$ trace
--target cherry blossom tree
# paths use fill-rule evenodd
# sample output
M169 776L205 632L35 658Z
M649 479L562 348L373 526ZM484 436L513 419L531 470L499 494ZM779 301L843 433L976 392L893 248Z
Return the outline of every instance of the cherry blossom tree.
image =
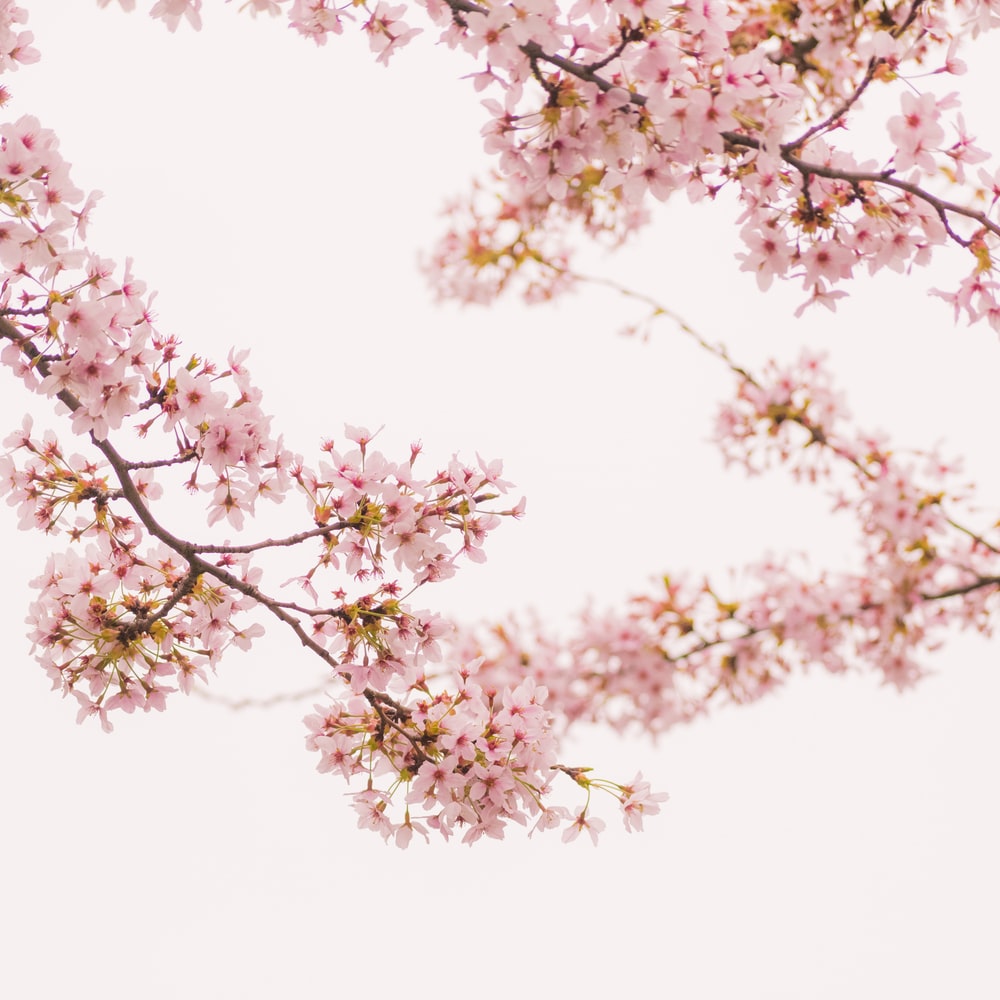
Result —
M1000 583L999 540L952 461L932 450L908 454L854 424L816 355L753 372L659 302L619 285L619 292L649 310L637 333L671 322L732 373L734 393L720 408L714 434L726 459L754 474L774 465L821 487L856 519L860 558L853 573L817 573L776 558L745 569L745 591L732 594L708 580L672 574L617 613L587 612L569 643L534 621L512 620L483 631L463 629L414 604L468 561L483 562L486 538L504 521L524 514L498 461L478 457L426 470L416 442L405 455L383 456L367 428L349 426L310 460L296 453L275 429L238 347L221 365L157 328L145 282L87 247L87 226L97 200L75 187L55 134L27 114L2 126L2 360L28 392L51 398L68 425L61 438L26 421L4 441L0 483L22 527L67 537L34 582L30 637L39 663L59 689L110 732L116 712L163 710L168 694L201 685L232 646L246 650L274 618L337 679L341 694L306 718L308 749L351 786L359 823L404 846L418 836L501 837L510 822L596 838L603 827L593 792L617 799L627 830L638 830L665 798L641 778L616 782L560 760L560 736L577 719L659 733L720 703L755 700L801 668L872 669L901 689L921 679L923 656L957 626L990 631ZM648 223L650 200L710 201L732 191L742 207L740 265L766 291L776 278L803 283L803 306L833 308L858 273L909 272L943 253L964 259L968 274L937 292L961 319L1000 327L994 256L1000 181L965 125L955 94L938 94L929 78L962 75L961 48L1000 21L1000 9L988 3L806 4L611 2L479 4L458 0L403 6L250 0L244 10L282 17L312 44L359 27L382 65L423 29L469 55L472 85L486 96L483 134L496 171L447 208L447 228L424 262L440 297L486 305L507 292L542 301L598 281L578 269L572 249L584 239L619 247ZM885 121L886 150L856 152L842 138L875 88L893 88L899 109ZM0 70L37 60L23 6L0 2ZM287 534L231 543L228 534L245 536L259 504L298 500ZM207 541L180 536L170 525L171 508L184 493L205 497ZM149 11L170 29L201 26L201 0L158 0ZM267 572L275 552L293 552L300 568L288 582ZM560 799L576 786L584 801Z

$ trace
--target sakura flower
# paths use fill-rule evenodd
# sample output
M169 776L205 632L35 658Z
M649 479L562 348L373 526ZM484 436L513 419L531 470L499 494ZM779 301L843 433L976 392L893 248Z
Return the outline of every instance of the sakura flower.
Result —
M158 0L150 11L150 16L156 19L163 20L170 32L175 32L182 18L186 19L195 30L200 30L201 26L200 10L202 5L201 0Z
M644 815L654 815L660 812L660 802L666 801L669 797L666 793L652 793L648 782L642 780L642 776L640 771L630 784L622 788L621 808L626 829L631 832L643 830L642 821Z
M564 831L562 839L564 843L569 843L576 839L583 830L589 834L594 845L597 846L599 834L605 829L606 825L600 818L587 816L587 812L583 809L575 818L570 826Z
M904 91L901 99L903 114L889 119L888 132L896 147L894 161L897 168L904 171L915 165L926 173L932 173L936 166L930 152L940 147L945 137L944 130L939 122L940 114L937 97L930 93L915 95Z
M408 43L415 36L422 30L410 28L405 22L399 20L399 16L405 12L405 5L389 6L380 0L368 21L362 27L368 35L371 49L378 54L377 62L386 65L393 54Z

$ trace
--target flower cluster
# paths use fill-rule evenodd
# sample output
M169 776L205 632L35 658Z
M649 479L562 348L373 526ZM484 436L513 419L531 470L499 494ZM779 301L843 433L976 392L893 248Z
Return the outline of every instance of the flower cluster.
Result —
M834 507L857 518L857 569L835 575L773 560L748 568L738 597L702 581L674 576L618 614L586 613L574 641L558 644L536 623L450 637L442 620L404 603L416 588L452 575L459 555L480 562L487 533L524 506L494 507L507 488L495 464L457 462L426 480L401 463L371 451L368 431L349 427L347 449L328 441L314 469L276 440L239 355L222 371L154 330L143 285L79 246L93 202L73 187L52 135L26 117L1 129L0 190L4 360L32 389L60 399L78 432L92 435L103 459L66 458L56 440L24 430L7 442L1 484L26 526L66 530L85 552L52 561L40 581L32 632L45 668L91 712L161 706L164 675L185 677L253 634L231 617L258 605L282 621L346 683L349 691L310 719L309 747L321 754L321 769L367 780L355 799L361 823L405 844L414 832L495 836L511 821L597 833L600 820L547 803L551 778L559 773L618 797L630 830L658 806L642 781L617 786L556 763L553 728L580 718L659 731L723 699L746 701L773 689L790 670L818 665L835 672L870 663L900 687L921 675L920 656L955 622L986 630L997 592L999 543L955 520L967 497L953 482L954 469L934 454L904 456L877 436L856 433L816 356L753 377L739 367L736 397L720 411L716 433L726 459L756 473L775 463L829 490ZM969 254L970 272L955 290L937 291L963 317L1000 327L1000 285L995 276L1000 184L961 116L957 98L922 81L964 72L959 46L1000 23L995 4L978 0L798 3L637 0L418 1L444 42L477 60L473 83L486 97L484 139L496 173L448 209L450 227L427 261L440 295L484 303L518 282L530 299L548 298L573 285L572 247L579 233L617 246L648 221L651 199L713 199L728 188L741 202L742 267L766 290L776 278L801 281L808 305L834 307L845 282L860 271L910 270L947 243ZM150 512L163 476L180 473L209 499L208 524L242 529L259 499L278 500L294 489L305 498L310 525L296 534L240 547L175 539ZM285 15L291 28L320 45L354 23L383 65L416 35L406 5L328 0L245 0L251 14ZM867 90L905 83L884 128L888 149L858 154L843 138ZM263 591L256 553L306 543L313 554L297 581L309 602L280 602ZM174 438L174 451L150 461L127 461L108 440L128 425L146 436L157 426ZM0 69L35 58L19 7L0 6ZM202 0L157 0L149 11L169 27L200 26Z
M31 636L39 660L56 687L73 696L80 703L79 721L96 715L107 733L112 730L109 711L164 710L166 695L178 689L163 680L176 677L179 688L188 694L196 679L207 680L205 665L213 665L230 644L245 650L264 629L258 624L241 624L238 613L251 608L255 602L234 590L196 575L162 544L146 551L114 548L107 537L81 551L71 549L50 557L42 575L32 583L39 592L30 609Z
M425 823L445 834L467 825L466 840L498 835L508 821L597 831L601 823L583 807L575 815L545 800L560 772L584 787L614 791L628 829L637 829L658 800L641 781L620 786L559 765L544 694L529 684L483 692L474 678L476 664L448 661L454 689L428 687L426 666L442 661L447 622L408 603L418 589L454 575L461 559L483 563L485 541L504 519L521 517L525 502L503 503L510 486L498 461L453 459L430 475L418 471L419 443L398 463L371 447L374 433L349 425L343 443L327 440L315 465L289 450L275 433L246 365L246 352L231 351L225 367L183 350L179 340L157 329L144 282L84 246L88 219L97 199L75 188L54 134L29 115L0 127L0 360L31 392L54 399L71 424L80 453L66 449L51 431L36 433L31 418L5 440L0 458L0 492L17 511L20 527L66 538L66 548L50 555L35 587L28 622L36 657L57 688L78 701L80 721L94 716L110 732L115 712L163 710L168 694L206 680L228 648L248 649L263 630L259 617L275 618L330 670L331 679L345 691L312 729L311 748L323 751L323 769L337 768L347 778L364 769L370 786L356 798L365 825L392 833L401 845L421 824L410 819L409 805L430 810ZM206 497L205 528L243 532L261 501L278 502L295 493L305 502L301 531L241 544L178 537L164 522L162 501L187 493ZM11 68L34 57L21 8L5 2L0 7L0 65ZM280 550L305 555L293 582L303 597L280 601L260 557ZM383 56L408 36L392 8L379 6L364 27ZM198 26L201 3L162 0L152 10L173 30L183 18ZM398 786L406 786L404 818L391 821L387 805ZM255 12L277 5L253 3Z
M664 201L680 191L693 200L710 199L731 188L742 204L743 265L765 290L776 277L799 279L808 295L802 307L818 303L832 308L844 291L833 290L861 270L905 270L926 264L934 247L951 242L970 254L971 272L956 292L942 292L973 321L983 317L1000 329L993 256L1000 230L992 197L996 178L982 170L972 179L966 169L987 159L964 123L956 96L917 88L916 78L964 73L957 47L998 21L990 5L967 0L931 5L912 0L889 4L807 2L798 4L636 3L632 0L580 0L565 7L555 0L514 3L430 0L422 5L445 43L476 58L475 86L486 93L485 147L498 166L490 180L447 208L450 226L427 260L427 273L442 297L485 303L518 279L529 300L553 296L570 285L565 273L580 234L618 244L647 222L650 199ZM884 123L891 148L874 158L849 149L839 138L867 90L904 80L898 111ZM319 42L353 16L355 5L324 2L289 6L290 26ZM400 21L406 6L367 8L363 27L382 61L417 33ZM278 14L281 4L253 5Z
M473 84L486 94L485 147L498 166L489 183L448 207L451 224L428 260L427 273L441 296L485 303L518 278L528 298L551 297L570 285L566 273L579 234L620 243L648 220L650 199L664 201L682 190L691 200L712 199L728 188L741 202L742 264L765 290L776 277L800 280L807 294L802 309L817 303L832 308L845 292L834 289L862 270L905 270L927 264L934 248L951 242L970 256L970 272L955 291L940 292L972 321L984 318L1000 330L1000 289L994 275L1000 224L996 215L997 176L980 169L973 180L966 169L988 159L964 123L956 94L937 93L927 77L962 75L961 45L1000 23L993 4L977 0L869 2L806 0L800 3L633 0L479 2L475 0L417 0L444 43L478 61ZM408 6L319 0L247 0L245 10L287 16L290 27L319 44L357 22L382 64L420 32L404 21ZM872 156L852 150L841 137L870 89L903 81L898 111L883 123L891 147ZM174 30L183 17L198 27L202 0L159 0L149 12Z
M754 474L773 464L786 466L796 478L824 484L835 510L856 519L858 546L855 570L815 573L801 559L769 560L745 568L737 595L706 581L682 575L663 576L654 592L633 598L624 612L586 612L569 642L556 642L537 621L511 621L487 630L468 630L455 639L460 657L481 656L480 681L507 685L531 676L550 690L550 705L562 726L580 719L656 733L693 718L720 701L749 702L777 688L791 672L819 668L834 672L873 670L899 689L915 683L925 672L922 660L956 625L989 634L1000 600L1000 540L994 527L977 533L955 519L969 514L967 488L956 479L960 468L933 453L906 455L875 435L858 433L849 426L843 405L818 357L807 353L787 369L771 364L759 379L731 364L740 381L734 401L721 407L716 433L724 455Z
M775 687L791 670L816 665L835 672L874 663L887 681L903 687L921 675L920 656L954 623L987 630L997 593L1000 542L957 521L967 497L937 454L907 455L853 429L816 356L753 377L737 367L737 392L718 417L717 435L725 457L755 473L775 463L828 490L834 507L857 520L856 569L816 574L796 563L773 560L748 568L736 597L704 581L672 576L621 614L586 613L574 641L557 644L539 626L514 624L450 640L447 623L406 603L418 588L454 574L459 557L483 561L485 540L504 516L518 517L524 505L498 506L508 487L497 463L455 461L426 479L414 470L419 446L401 463L372 450L368 430L348 427L346 447L329 440L313 467L276 437L240 353L218 367L155 329L144 284L82 245L95 199L74 188L54 135L28 116L0 127L0 336L7 341L0 358L31 390L57 399L97 454L76 456L26 422L0 458L0 486L25 526L69 535L70 549L49 559L30 614L36 653L56 685L80 700L82 716L162 707L171 677L185 690L232 645L245 648L261 627L244 619L254 607L276 618L328 666L347 691L310 720L309 748L320 752L320 768L367 781L355 800L361 823L405 844L414 832L498 836L509 821L596 835L601 822L587 812L592 788L613 793L631 830L659 806L643 781L619 786L557 763L555 733L567 720L594 719L659 731L723 699L746 702ZM776 278L801 281L808 305L835 306L843 284L861 270L909 270L949 243L969 255L969 272L956 289L938 291L960 317L1000 326L1000 285L995 274L1000 183L959 113L959 101L922 80L961 74L960 45L1000 23L995 3L980 0L782 3L708 0L514 0L419 0L417 7L447 43L476 61L473 83L485 96L484 146L497 165L492 179L449 208L451 226L428 261L440 295L484 303L519 282L530 299L551 297L574 284L571 251L578 232L616 246L647 222L651 200L714 198L728 188L741 203L742 266L766 290ZM291 28L318 44L356 24L383 65L417 35L407 5L327 0L245 0L250 14L285 15ZM302 495L308 520L297 534L240 545L179 539L154 513L162 492L180 487L208 497L207 526L243 530L260 501ZM884 121L888 149L858 154L843 138L867 91L902 83L897 110ZM303 602L280 601L266 588L258 554L304 546L310 554L297 578ZM37 59L21 7L0 2L0 71ZM149 11L170 29L201 25L202 0L156 0ZM548 802L551 780L562 773L587 790L588 802L576 814ZM169 445L149 458L125 458L110 439L136 430L149 448L160 431Z
M630 786L589 777L587 769L559 766L550 713L543 707L548 693L529 676L514 688L484 689L474 680L476 662L459 673L455 694L432 694L423 680L414 688L421 696L409 708L385 697L374 703L358 698L342 700L308 718L307 748L320 754L319 770L363 779L365 787L353 795L359 827L373 829L405 847L416 833L428 839L431 830L446 838L463 828L463 842L471 844L483 836L501 838L509 821L524 825L533 820L533 830L544 830L568 823L563 838L569 840L586 828L595 839L605 823L588 813L592 789L606 791L619 801L627 830L641 830L643 814L656 814L665 795L652 793L639 774ZM556 772L564 772L588 792L585 804L574 814L562 806L546 804ZM395 798L401 799L402 816L394 816Z

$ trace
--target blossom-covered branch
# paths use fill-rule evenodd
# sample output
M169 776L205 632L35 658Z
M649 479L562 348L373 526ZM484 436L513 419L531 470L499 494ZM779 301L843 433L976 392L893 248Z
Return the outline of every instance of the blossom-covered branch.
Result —
M639 778L627 785L585 776L588 770L560 765L544 689L531 684L484 690L475 681L475 663L445 663L448 682L430 683L425 666L440 661L448 622L409 603L424 586L454 575L462 559L484 562L483 544L504 518L520 517L524 502L503 506L509 487L499 462L451 460L430 477L419 473L419 443L398 463L371 448L374 433L348 426L345 446L328 439L312 467L274 435L242 353L231 352L226 368L182 350L180 342L155 328L144 284L85 246L87 220L96 200L74 187L54 134L29 115L0 127L0 360L31 392L52 398L70 424L79 453L67 450L52 432L37 433L27 416L0 453L0 491L17 510L21 526L69 538L66 548L51 555L38 579L29 618L35 654L56 687L79 702L79 720L97 716L108 731L115 712L162 710L173 690L191 691L233 646L246 650L264 629L249 616L256 609L281 623L326 667L339 694L309 722L308 747L320 754L320 766L364 785L353 798L361 823L404 846L415 832L463 833L465 841L502 834L510 821L547 828L564 824L568 838L601 825L588 811L591 789L608 791L618 800L630 830L662 800ZM166 526L166 517L185 493L207 496L207 526L240 533L255 514L257 502L302 498L305 527L277 540L192 542ZM34 58L20 7L0 4L0 70ZM299 555L300 572L292 581L312 604L278 600L259 556L280 549ZM586 802L575 812L553 803L551 782L561 774L586 790ZM121 442L129 433L149 455L125 457Z
M957 96L936 92L927 78L961 75L960 48L1000 22L996 5L978 0L776 4L654 0L516 0L510 3L431 0L420 3L447 43L479 61L474 86L492 94L484 135L497 172L449 209L453 224L426 266L441 296L485 303L518 280L530 299L550 297L580 280L569 265L577 233L620 244L647 222L649 199L665 200L681 191L694 200L711 200L730 189L741 202L742 264L766 290L776 277L801 280L810 304L834 307L858 269L907 271L949 243L970 256L970 272L956 289L937 292L972 322L984 318L1000 330L1000 300L996 278L998 175L969 169L987 160L958 112ZM816 357L756 377L714 348L738 378L735 400L721 409L718 433L725 455L755 473L772 462L787 464L798 478L826 482L834 504L858 517L861 563L856 573L815 575L783 563L752 567L746 596L730 599L708 584L665 577L662 592L636 599L626 615L588 616L577 643L563 649L534 628L530 637L515 637L515 626L497 630L491 644L467 637L457 659L486 656L479 675L512 683L545 682L564 718L592 717L659 730L725 696L740 702L768 690L793 667L819 663L834 671L874 662L894 684L911 683L921 672L917 658L951 622L989 628L1000 543L953 512L968 501L967 492L942 483L953 471L935 455L900 456L877 437L852 431ZM287 14L291 27L320 44L356 20L383 64L418 33L405 20L407 6L306 0L250 0L242 6L254 13ZM898 112L884 122L889 148L870 152L846 148L847 129L874 88L902 85ZM151 10L174 30L183 18L198 26L201 0L159 0Z
M545 623L530 617L469 629L457 637L460 655L483 657L482 675L499 684L529 676L546 685L564 724L582 719L657 733L698 716L722 701L745 703L777 689L792 672L820 668L833 672L874 670L897 688L912 685L925 674L922 659L958 627L991 634L1000 606L1000 542L995 515L981 531L968 525L976 516L969 487L956 480L960 466L933 452L907 452L891 447L885 437L852 429L843 399L833 388L820 357L806 353L791 367L770 363L758 377L667 308L612 281L575 274L574 280L607 285L652 307L645 325L667 318L730 369L737 381L734 399L720 406L715 436L726 460L756 476L772 466L783 466L800 482L823 485L836 512L856 520L858 567L850 572L815 571L802 558L770 559L748 567L724 588L691 574L662 575L654 591L631 598L624 610L586 611L569 641L555 638Z

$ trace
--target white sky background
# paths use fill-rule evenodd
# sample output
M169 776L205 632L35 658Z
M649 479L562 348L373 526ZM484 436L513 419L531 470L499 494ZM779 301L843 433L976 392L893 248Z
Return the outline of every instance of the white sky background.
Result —
M673 798L644 835L626 837L608 800L609 830L599 850L549 837L395 850L356 828L340 780L317 774L302 746L304 704L235 713L200 699L174 696L165 715L117 719L113 736L74 724L75 702L60 700L29 656L23 618L48 542L17 531L13 512L1 513L6 680L0 727L3 806L0 995L22 998L259 998L350 993L495 997L626 994L699 998L996 997L1000 892L996 651L986 641L959 638L933 659L937 675L903 697L869 679L809 676L757 706L723 712L659 743L581 730L566 759L625 781L638 769ZM275 21L255 21L211 1L204 31L170 34L144 17L51 0L30 11L42 62L10 77L12 118L31 112L57 131L79 186L105 190L89 242L158 288L159 327L221 361L232 344L252 347L251 369L291 447L309 456L346 422L388 427L378 442L390 457L421 437L431 466L457 451L500 458L528 499L528 518L495 534L487 563L426 594L423 602L472 620L533 606L560 623L588 600L615 605L664 570L720 571L770 552L805 550L821 565L841 560L843 532L822 499L777 473L748 483L707 442L715 403L731 385L724 372L665 324L647 346L615 336L632 312L610 294L592 290L543 309L508 301L489 310L434 307L414 261L439 233L438 207L485 168L470 61L423 40L382 70L351 32L318 51ZM995 439L1000 344L987 328L953 330L948 309L924 294L956 265L856 286L837 314L791 319L800 291L776 287L764 297L737 267L731 208L676 203L635 248L589 265L655 294L750 365L809 346L828 349L860 423L889 430L898 446L947 442L994 510L1000 491ZM251 654L227 657L212 689L235 697L305 688L319 676L311 660L273 628ZM989 148L1000 149L994 110L966 78L967 115ZM0 427L16 427L27 402L12 379L0 391ZM995 91L987 62L979 86Z

